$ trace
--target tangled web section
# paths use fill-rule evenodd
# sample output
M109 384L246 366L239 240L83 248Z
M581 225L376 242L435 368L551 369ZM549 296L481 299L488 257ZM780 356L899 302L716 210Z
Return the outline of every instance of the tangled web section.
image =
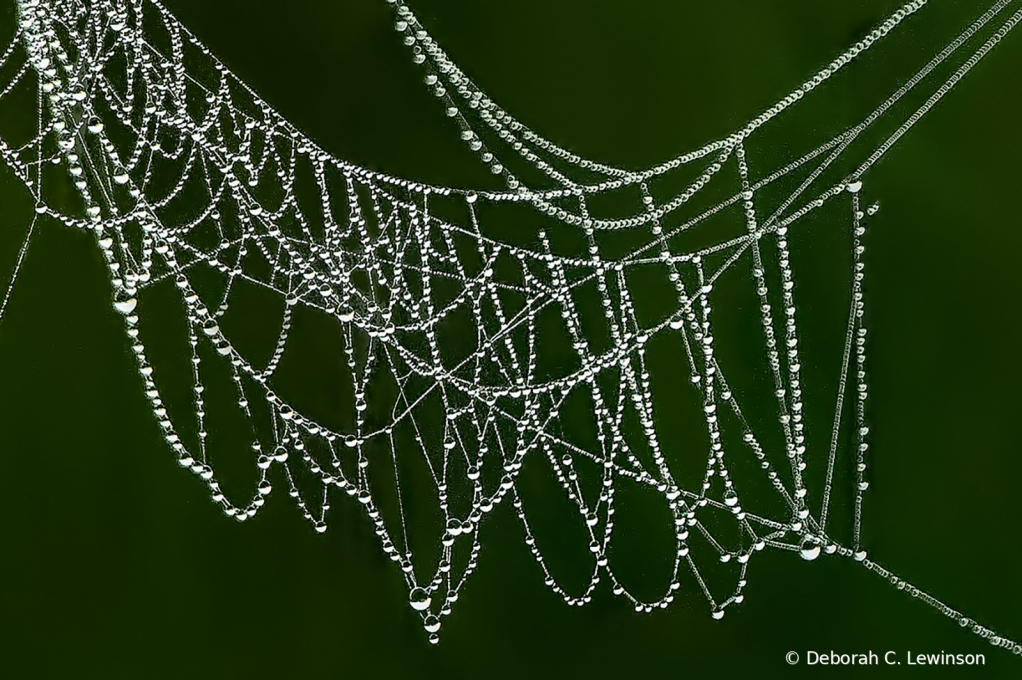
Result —
M1019 0L998 0L853 126L777 165L755 159L759 136L893 35L927 3L909 2L795 90L727 137L642 171L587 160L543 138L504 111L457 67L403 2L392 0L397 28L428 88L492 177L478 189L440 187L396 178L337 159L293 126L240 80L159 3L151 0L18 0L18 34L0 58L0 105L34 112L33 125L0 129L0 157L33 196L36 211L11 276L13 286L37 222L44 217L95 234L149 404L180 465L203 480L215 505L239 521L251 519L278 488L290 495L316 531L326 532L332 501L349 495L370 520L384 552L399 568L432 642L482 556L481 537L495 507L509 505L547 586L571 605L585 605L602 581L641 612L669 606L683 585L704 596L715 619L742 602L751 558L766 548L792 551L808 561L835 554L851 558L988 640L1019 655L1021 648L904 581L868 558L860 539L869 457L864 309L865 231L880 206L865 199L864 177L1022 18ZM823 230L845 245L844 340L833 358L836 393L818 394L802 383L801 315L793 270L798 241ZM657 506L672 545L660 592L630 586L618 565L621 497ZM820 406L830 415L827 430L807 434L805 413ZM751 313L756 347L735 338ZM253 480L243 492L215 467ZM245 450L227 454L243 431ZM551 533L550 515L566 529Z

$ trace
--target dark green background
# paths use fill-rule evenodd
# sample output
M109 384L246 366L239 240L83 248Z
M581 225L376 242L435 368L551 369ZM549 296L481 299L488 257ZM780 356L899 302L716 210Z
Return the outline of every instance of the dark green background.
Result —
M407 603L404 584L364 526L343 521L317 536L286 498L275 497L254 522L239 526L212 506L203 486L176 467L144 402L98 252L90 237L44 221L39 227L0 335L0 678L31 678L648 677L741 677L756 673L850 677L853 669L788 667L786 651L984 652L986 669L871 668L857 674L1017 677L1022 661L985 643L848 561L821 559L809 565L791 554L767 553L755 558L744 603L713 622L700 598L685 594L670 610L641 616L603 590L592 607L568 608L546 588L507 507L494 512L480 566L432 648ZM872 558L1003 635L1022 640L1018 490L1020 383L1019 281L1022 33L1014 32L867 177L867 190L885 206L870 226L868 289L873 459L864 536ZM638 168L727 133L784 94L898 6L895 2L724 1L716 2L509 0L421 2L412 5L442 45L505 108L545 136L595 159ZM487 179L424 89L382 0L315 1L169 0L168 7L230 66L281 112L338 156L405 177L470 187ZM870 56L863 74L821 93L805 131L842 129L906 70L962 28L983 3L935 1L904 29L891 50ZM9 273L32 206L7 172L0 173L0 260ZM807 282L828 276L823 255L795 262ZM775 137L751 158L772 166L771 149L783 152L784 138ZM3 4L4 37L10 35L14 2Z

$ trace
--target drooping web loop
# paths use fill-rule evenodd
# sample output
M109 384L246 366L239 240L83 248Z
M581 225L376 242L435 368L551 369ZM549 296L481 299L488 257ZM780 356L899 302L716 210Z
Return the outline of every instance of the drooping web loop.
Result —
M27 89L36 95L39 122L33 134L2 133L0 155L36 199L36 213L94 233L109 270L114 293L152 410L179 463L203 479L215 504L240 521L252 518L281 485L317 531L326 531L332 498L350 495L365 509L386 554L398 564L432 641L480 560L487 517L502 502L512 506L546 583L569 604L584 605L602 580L641 611L668 606L684 583L705 595L715 619L742 601L750 558L767 546L792 551L811 561L827 553L849 556L997 645L1022 654L1020 647L904 582L868 558L860 539L868 457L866 342L863 295L865 228L880 206L864 200L863 178L869 169L1022 19L1019 0L998 0L856 125L780 166L764 169L752 158L756 133L894 32L926 3L911 1L797 89L729 136L643 171L625 170L585 159L542 138L501 109L450 60L406 6L395 1L396 27L463 140L507 190L436 187L392 177L339 160L299 131L233 74L159 3L152 0L18 0L19 34L4 53L0 99ZM823 437L807 438L791 239L804 224L833 204L847 227L851 285L832 428ZM616 573L611 547L618 494L633 487L653 492L670 514L674 565L659 597L638 597ZM769 378L771 419L755 418L719 348L715 288L730 275L748 283L762 330L760 356ZM588 578L568 585L547 559L521 479L530 466L552 479L591 551ZM215 471L218 399L244 418L257 482L249 495L234 498ZM312 322L329 338L331 409L318 408L280 376L305 348L295 337ZM830 524L835 475L844 456L854 460L851 541L838 541ZM180 362L163 370L146 333L146 316L181 318ZM680 450L671 428L673 391L698 408L699 448ZM654 356L668 353L688 384L657 379ZM72 202L49 177L48 164L61 166L79 193ZM426 485L435 508L424 523L410 509ZM807 481L807 466L826 469L818 489ZM642 281L656 280L661 304L652 304ZM730 214L739 230L713 227ZM714 579L726 570L732 581L722 590ZM553 361L545 355L553 344L565 350ZM701 457L696 475L681 463ZM186 399L169 396L184 380ZM516 227L500 228L507 213Z

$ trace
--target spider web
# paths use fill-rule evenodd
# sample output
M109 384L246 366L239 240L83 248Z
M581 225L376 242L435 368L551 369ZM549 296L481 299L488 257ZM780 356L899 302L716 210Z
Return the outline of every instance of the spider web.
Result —
M880 206L864 199L867 171L1022 20L1016 0L997 1L856 125L772 168L754 161L758 132L899 28L926 0L909 2L798 88L727 137L639 172L582 158L538 135L498 106L453 63L406 6L393 0L396 26L429 88L501 188L476 190L425 185L359 167L330 155L283 118L221 63L159 3L152 0L19 0L19 34L0 58L0 97L37 103L36 130L3 132L0 155L36 199L36 213L95 233L151 408L180 465L204 481L215 504L240 522L254 517L272 493L285 490L317 532L326 532L331 500L345 494L358 500L388 556L404 574L411 601L432 641L480 559L482 529L495 506L511 504L547 585L570 605L586 604L604 579L640 612L668 606L689 576L717 619L742 600L751 557L768 547L796 552L808 561L830 553L851 558L998 646L1022 655L1022 648L895 576L868 557L860 541L869 456L863 283L866 228ZM822 215L847 235L848 312L829 437L807 441L799 321L790 241ZM653 494L666 510L674 545L670 581L655 598L632 593L611 560L617 499L637 488ZM761 329L761 370L769 399L759 400L730 358L715 291L736 281L746 287ZM549 559L528 491L530 475L544 475L592 557L585 577L571 582ZM240 467L216 450L240 428L248 444L242 460L255 479L248 492L227 492L231 483L213 467ZM837 471L847 462L854 472L848 539L834 522ZM293 378L294 357L315 350L301 335L311 327L326 358L320 375ZM682 446L671 422L683 400L697 437ZM655 356L670 356L677 376L657 378ZM327 391L326 410L303 394L312 384ZM35 226L34 220L13 271L12 287ZM806 472L809 463L824 470L818 482ZM159 324L177 318L176 335ZM69 176L78 193L61 191ZM768 419L747 414L767 408Z

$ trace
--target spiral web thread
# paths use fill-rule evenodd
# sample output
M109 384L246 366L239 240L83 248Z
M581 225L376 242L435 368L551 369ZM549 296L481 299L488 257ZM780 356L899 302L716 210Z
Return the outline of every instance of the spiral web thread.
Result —
M279 479L318 532L326 531L331 494L355 497L371 520L385 552L400 568L431 641L480 558L482 529L495 505L510 503L548 586L572 606L587 603L602 578L641 612L669 606L687 573L717 618L742 600L750 558L767 546L796 552L809 561L827 553L849 557L995 644L1020 655L1022 648L917 589L868 558L860 540L867 457L863 234L878 206L863 203L862 176L1022 19L1018 0L999 0L857 125L770 172L756 172L747 154L758 131L899 28L926 0L911 1L793 92L730 136L640 172L583 159L536 134L498 107L440 49L407 7L392 0L399 33L464 141L507 189L473 190L431 186L392 177L336 159L291 125L227 69L159 3L149 0L19 0L19 34L2 55L0 98L36 99L39 119L34 134L0 137L2 159L36 199L36 213L96 234L151 408L180 464L204 480L215 504L240 521L255 516ZM832 431L812 461L827 468L822 488L810 488L804 477L810 446L805 437L795 286L788 240L806 219L832 202L843 202L851 232L851 296ZM747 421L714 342L713 291L723 274L748 266L762 324L763 352L776 400L772 423ZM610 559L616 493L628 484L657 492L672 515L676 548L670 584L659 599L641 600L620 583ZM277 368L287 355L295 316L311 311L332 320L342 342L349 410L346 427L316 421L273 388ZM588 584L573 591L556 580L531 529L517 482L525 460L543 458L589 536L592 566ZM691 378L686 394L702 407L707 462L699 479L685 486L664 443L647 358L647 347L672 337ZM246 501L227 497L213 468L215 453L207 450L207 384L216 366L230 379L233 405L247 420L258 487ZM187 412L167 404L139 328L148 290L175 289L187 322L191 399ZM224 321L240 287L281 300L272 352L258 360L246 354ZM410 544L401 469L416 457L431 480L442 520L429 556ZM855 457L852 541L845 546L827 531L835 473L843 451ZM651 321L641 317L633 276L654 271L677 299L672 311ZM545 225L520 244L489 235L485 216L527 208ZM550 324L559 324L575 355L555 376L542 375L538 359ZM778 503L747 508L732 464L743 457L756 463L757 481ZM741 217L741 234L686 247L684 237L729 211ZM563 432L566 404L580 397L593 418L593 438L583 445ZM45 167L61 166L77 189L77 204L55 191ZM604 217L589 212L601 196L622 197L627 214ZM593 321L578 300L583 288L594 297L604 340L592 340ZM734 588L714 593L707 573L733 569ZM626 231L636 238L624 252L609 253L608 234ZM554 231L577 235L584 247L560 253ZM728 174L740 184L694 209ZM897 105L922 91L927 98L906 114ZM34 218L10 279L14 284L36 222ZM781 447L771 450L760 432L775 427ZM759 197L784 181L793 182L776 198ZM379 478L394 482L382 501ZM873 141L868 133L883 125L888 132ZM660 190L678 176L683 189Z

